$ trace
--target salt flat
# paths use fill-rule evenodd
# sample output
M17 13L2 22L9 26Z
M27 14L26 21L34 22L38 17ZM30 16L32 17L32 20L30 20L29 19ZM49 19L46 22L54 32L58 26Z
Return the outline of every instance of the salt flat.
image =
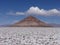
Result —
M44 27L46 28L40 27L0 27L0 45L60 45L59 41L60 43L60 28L55 27L57 28L54 27L52 28L50 27L51 28Z

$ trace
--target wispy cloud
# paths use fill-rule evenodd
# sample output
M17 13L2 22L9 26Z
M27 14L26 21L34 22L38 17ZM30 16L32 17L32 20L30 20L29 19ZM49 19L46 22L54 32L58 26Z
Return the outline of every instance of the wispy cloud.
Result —
M39 7L32 7L34 6L31 7L27 10L24 12L10 12L6 14L11 15L38 15L49 16L56 15L60 15L60 10L54 9L47 10L38 8Z
M25 13L23 12L16 12L16 15L25 15Z

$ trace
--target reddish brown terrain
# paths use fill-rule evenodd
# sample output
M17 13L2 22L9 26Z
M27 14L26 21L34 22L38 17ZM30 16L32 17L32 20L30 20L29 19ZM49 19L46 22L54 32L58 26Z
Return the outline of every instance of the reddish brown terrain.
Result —
M28 17L23 19L23 20L20 21L15 23L16 24L11 25L11 27L50 27L48 24L40 20L39 20L36 18L32 16L28 16Z

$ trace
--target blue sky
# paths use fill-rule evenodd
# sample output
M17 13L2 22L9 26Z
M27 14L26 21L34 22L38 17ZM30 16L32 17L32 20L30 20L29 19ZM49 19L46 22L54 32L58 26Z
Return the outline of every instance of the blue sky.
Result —
M32 15L45 22L49 23L53 23L60 24L60 0L0 0L0 25L12 24L21 20L26 17L30 15ZM37 12L38 10L38 14ZM32 11L33 11L33 12L32 13ZM46 13L45 14L45 12L46 12ZM47 14L48 14L48 15L47 16Z

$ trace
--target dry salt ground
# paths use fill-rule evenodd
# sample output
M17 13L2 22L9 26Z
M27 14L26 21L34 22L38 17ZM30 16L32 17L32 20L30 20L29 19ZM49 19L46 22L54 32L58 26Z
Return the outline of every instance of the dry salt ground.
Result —
M0 27L0 45L60 45L60 28L44 28L36 27L38 28L34 27Z

